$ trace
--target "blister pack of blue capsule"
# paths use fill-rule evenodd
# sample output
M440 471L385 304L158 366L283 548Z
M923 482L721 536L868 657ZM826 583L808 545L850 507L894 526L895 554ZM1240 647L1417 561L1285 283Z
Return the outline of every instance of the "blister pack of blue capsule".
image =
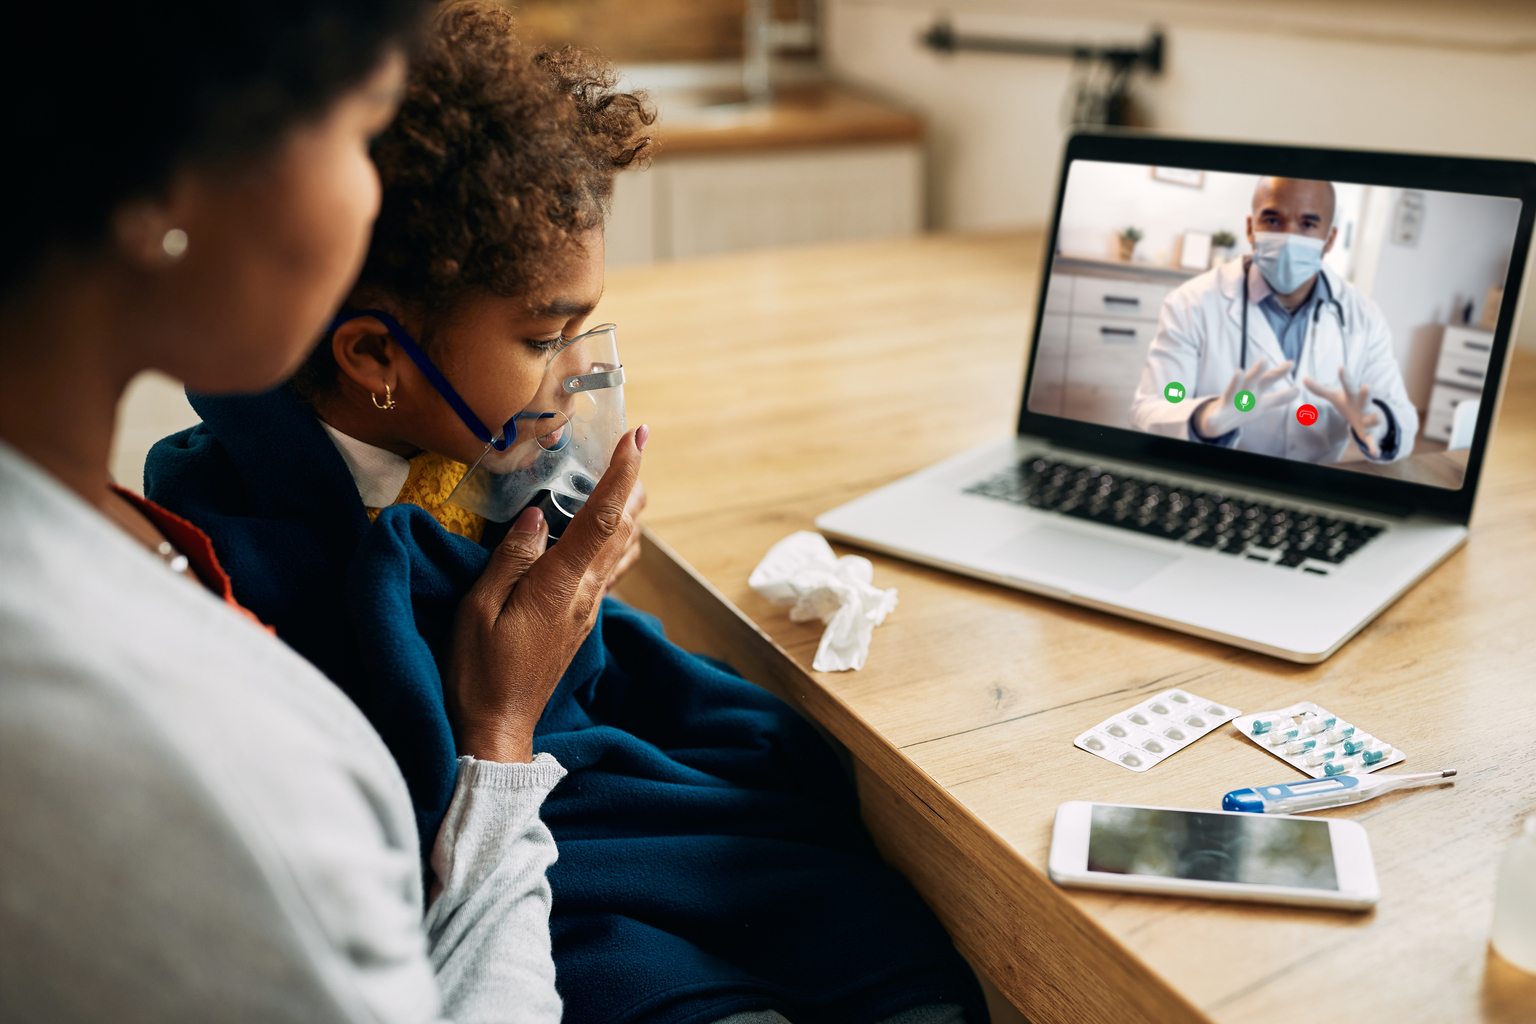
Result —
M1079 736L1074 742L1075 746L1133 771L1143 772L1241 714L1238 710L1179 689L1171 689L1115 715Z
M1313 778L1326 778L1334 775L1366 773L1404 761L1405 753L1312 702L1304 701L1276 711L1262 712L1236 718L1232 724L1243 735L1258 746Z

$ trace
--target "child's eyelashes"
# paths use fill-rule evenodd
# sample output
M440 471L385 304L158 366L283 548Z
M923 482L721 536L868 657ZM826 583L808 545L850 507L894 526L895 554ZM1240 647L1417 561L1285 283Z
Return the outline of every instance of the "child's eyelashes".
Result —
M559 334L551 338L540 339L534 338L525 339L525 342L539 352L546 353L555 349L565 340Z

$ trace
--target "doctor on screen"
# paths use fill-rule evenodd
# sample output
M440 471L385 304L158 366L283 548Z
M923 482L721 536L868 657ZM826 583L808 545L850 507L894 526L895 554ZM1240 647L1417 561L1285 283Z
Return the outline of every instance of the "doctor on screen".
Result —
M1234 259L1186 282L1167 297L1131 408L1131 424L1140 431L1321 464L1341 461L1351 443L1373 461L1390 462L1410 454L1418 428L1418 414L1408 399L1385 320L1376 304L1321 261L1336 241L1334 187L1326 181L1264 177L1255 192L1247 229L1254 256Z

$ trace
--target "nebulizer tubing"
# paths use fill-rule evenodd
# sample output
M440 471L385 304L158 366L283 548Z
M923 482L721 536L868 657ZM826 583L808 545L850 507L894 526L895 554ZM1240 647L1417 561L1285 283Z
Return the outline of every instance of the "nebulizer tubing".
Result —
M542 509L554 539L582 506L602 475L624 427L623 399L624 369L617 359L614 324L606 324L566 339L546 353L544 373L530 404L507 421L498 437L489 430L400 323L389 313L376 309L346 310L331 322L331 332L349 320L367 316L379 320L472 433L487 446L446 500L495 522L506 522L531 505ZM551 421L541 434L536 428L526 441L519 443L523 421ZM594 352L606 358L598 362L590 357Z
M504 451L517 438L517 420L525 417L520 413L515 415L504 424L499 438L489 430L405 329L391 314L378 309L344 310L334 318L328 332L333 332L348 321L364 317L371 317L380 321L428 380L455 412L475 437L499 451ZM554 415L545 413L541 418Z

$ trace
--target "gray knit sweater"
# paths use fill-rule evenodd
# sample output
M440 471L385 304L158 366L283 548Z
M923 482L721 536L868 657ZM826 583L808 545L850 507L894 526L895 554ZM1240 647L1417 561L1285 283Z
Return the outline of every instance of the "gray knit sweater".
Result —
M455 796L432 853L441 892L425 907L412 807L403 779L379 736L342 692L284 644L166 566L14 450L0 442L0 1018L8 1022L454 1021L553 1024L560 1018L548 928L550 892L545 873L556 852L538 808L565 771L547 754L528 765L461 760Z

